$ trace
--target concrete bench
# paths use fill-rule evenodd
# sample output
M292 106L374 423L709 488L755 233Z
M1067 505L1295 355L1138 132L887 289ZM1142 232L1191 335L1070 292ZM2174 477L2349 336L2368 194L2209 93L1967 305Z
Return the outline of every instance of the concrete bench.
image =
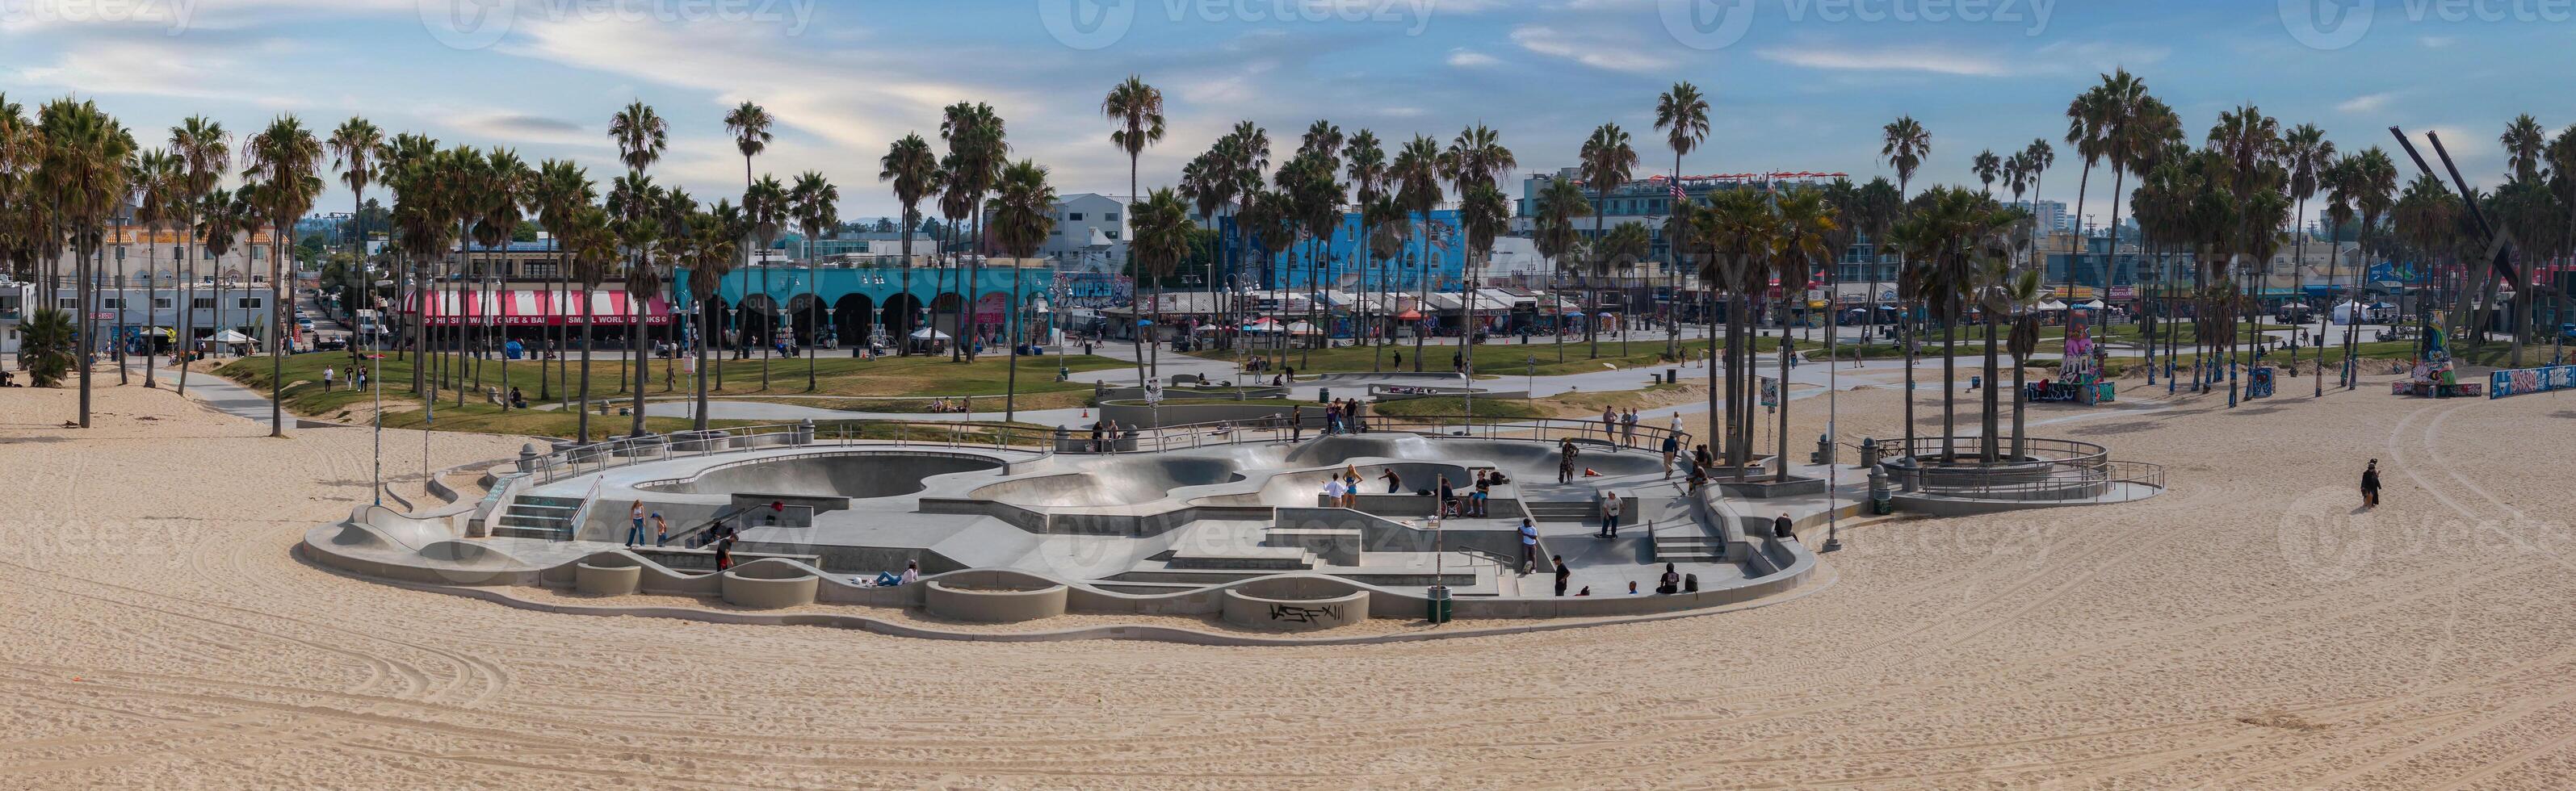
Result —
M1179 551L1166 560L1167 567L1175 569L1286 570L1312 569L1316 558L1315 554L1304 547L1290 546L1255 546L1205 552Z

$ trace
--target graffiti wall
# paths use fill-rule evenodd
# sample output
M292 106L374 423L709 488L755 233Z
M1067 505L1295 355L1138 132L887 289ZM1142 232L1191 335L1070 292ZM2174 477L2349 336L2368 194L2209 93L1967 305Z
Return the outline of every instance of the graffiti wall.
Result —
M2490 399L2562 390L2576 390L2576 365L2539 368L2495 371L2491 375L2488 391Z

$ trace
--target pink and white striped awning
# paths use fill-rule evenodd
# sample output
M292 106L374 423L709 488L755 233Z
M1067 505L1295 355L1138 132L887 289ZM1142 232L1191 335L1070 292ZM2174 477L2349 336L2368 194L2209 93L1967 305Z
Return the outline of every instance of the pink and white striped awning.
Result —
M559 293L549 289L508 289L496 291L439 290L430 294L429 326L558 326L582 322L581 295L577 289ZM622 326L633 323L635 306L624 290L593 290L588 311L595 325ZM667 325L671 320L671 308L666 298L656 295L644 304L646 325ZM419 314L417 297L405 304L403 313Z

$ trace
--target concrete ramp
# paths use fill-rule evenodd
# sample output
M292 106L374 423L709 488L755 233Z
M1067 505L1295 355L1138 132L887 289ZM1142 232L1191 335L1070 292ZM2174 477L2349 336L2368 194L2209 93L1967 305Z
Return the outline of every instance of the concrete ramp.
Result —
M841 497L867 499L907 495L923 491L925 479L941 475L998 470L1003 466L998 460L963 454L912 452L852 453L766 459L712 468L690 480L649 485L641 488L651 491L693 494L726 494L739 492L816 497Z
M1349 459L1373 457L1415 460L1436 460L1457 463L1489 461L1521 481L1554 480L1558 451L1553 443L1534 441L1432 438L1408 434L1330 436L1309 442L1288 455L1287 462L1303 466L1335 465ZM1589 468L1608 476L1662 473L1660 454L1639 450L1609 452L1596 445L1584 444L1576 461L1578 469Z
M1201 456L1154 456L1117 457L1085 463L1083 471L1015 479L984 486L969 493L970 497L1029 507L1078 507L1142 504L1164 499L1171 489L1228 482L1244 478L1234 460Z

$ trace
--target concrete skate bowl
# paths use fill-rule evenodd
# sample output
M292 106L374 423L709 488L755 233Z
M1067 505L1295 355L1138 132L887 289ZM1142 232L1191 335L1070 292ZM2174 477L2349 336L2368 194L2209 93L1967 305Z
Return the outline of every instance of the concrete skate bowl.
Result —
M1020 478L983 486L970 492L968 497L1027 507L1048 508L1128 505L1154 502L1167 498L1171 489L1244 480L1235 463L1227 459L1177 455L1112 458L1081 463L1082 471Z
M1362 481L1362 495L1385 493L1384 473L1392 468L1400 480L1399 494L1411 495L1416 491L1434 489L1440 476L1446 476L1453 486L1463 489L1470 486L1471 476L1468 468L1460 464L1428 462L1398 462L1394 463L1372 463L1283 471L1269 477L1256 492L1215 495L1192 499L1192 505L1316 508L1327 476L1342 476L1347 466L1356 466Z
M881 498L913 494L923 490L927 479L943 475L995 471L1004 467L999 460L968 454L921 452L877 452L869 453L825 453L740 461L711 467L688 479L645 483L636 488L650 491L685 494L721 494L750 493L813 497Z
M1557 465L1557 445L1548 442L1477 439L1445 439L1406 434L1342 435L1317 439L1290 453L1286 461L1301 466L1328 466L1359 458L1375 458L1461 462L1490 462L1522 481L1551 480ZM1590 469L1610 477L1663 473L1660 454L1637 450L1609 453L1597 444L1583 444L1576 460L1577 470Z

